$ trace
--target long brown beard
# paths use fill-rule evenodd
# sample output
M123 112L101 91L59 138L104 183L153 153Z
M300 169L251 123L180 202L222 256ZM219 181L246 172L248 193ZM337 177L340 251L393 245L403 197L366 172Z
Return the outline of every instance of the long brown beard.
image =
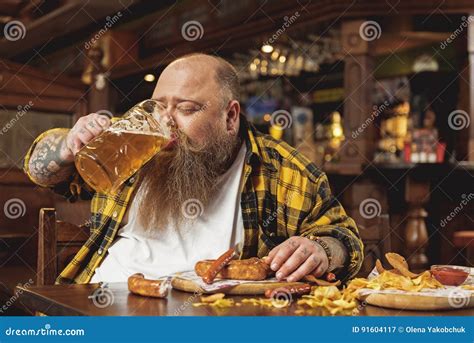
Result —
M172 220L178 227L186 221L193 221L204 212L216 190L216 186L218 179L230 166L241 143L241 139L222 130L215 128L207 133L208 140L203 144L196 146L183 133L178 133L178 144L170 150L164 150L157 155L144 166L140 172L141 184L138 197L139 219L144 228L151 230L164 228Z

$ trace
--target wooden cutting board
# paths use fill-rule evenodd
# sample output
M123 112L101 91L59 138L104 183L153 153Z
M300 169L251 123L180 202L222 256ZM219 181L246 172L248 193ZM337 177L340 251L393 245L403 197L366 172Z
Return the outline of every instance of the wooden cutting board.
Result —
M206 291L201 288L198 284L191 280L185 279L178 277L174 277L172 280L172 287L175 289L187 292L208 294L213 293L223 293L233 295L258 295L263 294L268 289L273 289L281 287L287 287L291 286L300 285L304 283L298 282L277 282L279 281L271 282L258 282L258 281L246 283L238 285L223 289L211 291Z
M468 308L474 307L474 293L471 293L470 297L460 297L436 296L438 297L410 294L395 294L374 293L366 295L358 295L357 297L359 301L372 305L381 307L404 310L450 310Z

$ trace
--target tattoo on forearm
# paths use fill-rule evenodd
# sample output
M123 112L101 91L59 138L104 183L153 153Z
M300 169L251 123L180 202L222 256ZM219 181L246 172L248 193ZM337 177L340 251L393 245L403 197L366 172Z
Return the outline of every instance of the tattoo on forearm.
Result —
M44 184L53 185L65 180L70 176L74 169L74 164L69 161L64 161L61 157L61 149L64 149L66 142L66 133L52 133L38 142L30 158L29 165L29 170L32 177L40 183Z
M329 271L332 271L341 267L344 266L348 257L347 250L343 243L337 239L333 237L320 237L320 239L324 241L328 246L332 256L332 261L331 266Z

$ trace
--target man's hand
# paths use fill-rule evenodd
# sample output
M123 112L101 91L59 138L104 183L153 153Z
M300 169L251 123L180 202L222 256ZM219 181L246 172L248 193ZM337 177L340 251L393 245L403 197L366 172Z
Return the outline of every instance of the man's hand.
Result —
M92 113L78 119L78 120L68 134L66 138L65 143L61 151L61 157L66 161L70 161L74 160L74 157L81 148L109 127L111 123L110 119L107 116L96 113Z
M288 282L294 282L299 280L305 276L311 274L317 277L322 275L327 271L329 263L327 255L323 248L316 242L305 237L295 236L290 238L270 251L266 261L270 264L270 268L276 272L277 279L281 280L286 278Z

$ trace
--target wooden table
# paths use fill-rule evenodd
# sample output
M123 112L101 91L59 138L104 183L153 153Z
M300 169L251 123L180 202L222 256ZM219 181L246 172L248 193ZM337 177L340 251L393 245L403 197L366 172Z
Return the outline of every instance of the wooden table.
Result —
M220 316L288 316L294 315L297 308L294 304L287 308L278 309L244 304L240 307L220 308L215 308L207 306L193 307L191 303L200 301L199 295L175 290L171 291L167 299L157 299L138 296L129 293L126 283L109 283L106 292L113 297L113 303L104 307L95 305L90 296L97 292L98 284L72 285L37 286L25 288L19 286L22 302L33 310L39 311L47 315L56 316L72 316L76 315L93 316ZM385 309L368 305L362 308L360 312L360 316L432 316L436 315L447 316L474 316L474 309L445 311L404 311ZM310 315L324 315L321 309L311 310ZM242 300L242 296L231 296L236 301ZM107 299L105 293L102 299Z

